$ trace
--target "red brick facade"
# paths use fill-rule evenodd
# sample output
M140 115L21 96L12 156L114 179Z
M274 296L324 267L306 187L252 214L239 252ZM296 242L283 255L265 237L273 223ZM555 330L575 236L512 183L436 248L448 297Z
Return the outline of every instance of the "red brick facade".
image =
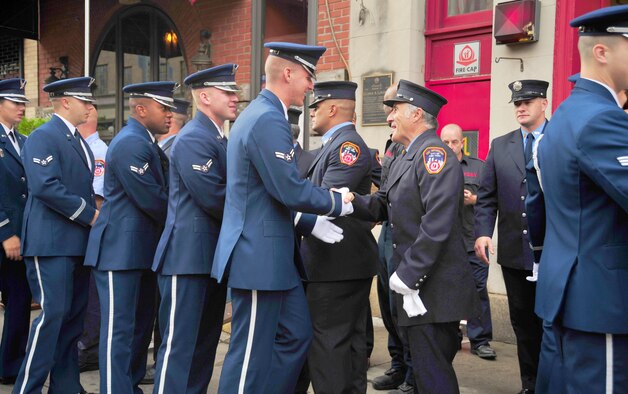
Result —
M340 55L344 56L345 62L349 63L349 41L350 19L350 0L318 0L318 38L317 43L327 47L328 49L317 65L317 71L327 71L347 68ZM332 34L332 27L330 27L330 20L326 3L328 3L333 29L338 46L334 40Z

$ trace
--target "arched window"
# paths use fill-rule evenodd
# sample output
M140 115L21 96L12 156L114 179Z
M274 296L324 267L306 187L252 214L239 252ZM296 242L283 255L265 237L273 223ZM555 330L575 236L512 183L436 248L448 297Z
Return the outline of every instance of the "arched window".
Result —
M153 7L142 5L124 9L113 17L102 35L96 48L91 75L96 79L97 86L95 93L98 104L98 130L102 139L108 142L121 129L129 115L128 100L122 93L122 87L128 84L150 81L169 80L181 83L187 75L187 68L180 43L181 37L172 21L161 11ZM183 97L185 93L181 88L174 93L178 97Z

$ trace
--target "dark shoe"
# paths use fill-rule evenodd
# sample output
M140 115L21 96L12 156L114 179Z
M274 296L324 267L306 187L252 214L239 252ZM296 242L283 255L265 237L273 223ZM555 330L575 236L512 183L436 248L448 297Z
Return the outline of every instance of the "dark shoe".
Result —
M476 348L472 348L470 353L474 354L483 359L488 359L492 360L496 358L496 353L494 349L493 349L488 345L481 345Z
M83 352L79 349L79 369L81 373L90 371L99 370L98 358L97 354L87 354L87 352Z
M403 382L402 384L398 386L396 390L390 391L389 390L388 394L407 394L414 393L414 387L406 382Z
M16 381L16 376L12 376L14 377L1 377L0 380L0 384L5 385L11 385L15 383Z
M403 383L405 378L405 371L400 370L395 368L390 368L381 376L375 377L372 381L372 385L373 389L378 390L387 390L396 389L399 385Z
M140 384L145 385L155 384L154 383L155 376L156 370L155 371L155 366L154 364L151 366L147 367L146 373L144 377L140 382Z

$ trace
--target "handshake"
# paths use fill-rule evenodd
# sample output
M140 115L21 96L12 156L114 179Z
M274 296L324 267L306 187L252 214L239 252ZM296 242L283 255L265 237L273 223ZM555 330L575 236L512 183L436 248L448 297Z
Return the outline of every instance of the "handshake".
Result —
M326 216L317 216L315 225L311 232L311 235L326 243L331 244L339 242L343 239L343 229L332 223L333 218ZM346 186L337 190L333 188L330 190L341 194L343 207L340 216L345 216L351 214L353 211L353 206L351 202L353 199L353 195Z

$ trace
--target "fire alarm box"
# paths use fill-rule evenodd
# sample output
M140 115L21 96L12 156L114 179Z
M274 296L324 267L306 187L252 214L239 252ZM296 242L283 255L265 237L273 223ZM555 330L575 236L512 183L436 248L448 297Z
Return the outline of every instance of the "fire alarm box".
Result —
M504 44L512 44L529 43L538 41L539 35L540 5L538 0L514 0L495 5L494 34L497 45Z

